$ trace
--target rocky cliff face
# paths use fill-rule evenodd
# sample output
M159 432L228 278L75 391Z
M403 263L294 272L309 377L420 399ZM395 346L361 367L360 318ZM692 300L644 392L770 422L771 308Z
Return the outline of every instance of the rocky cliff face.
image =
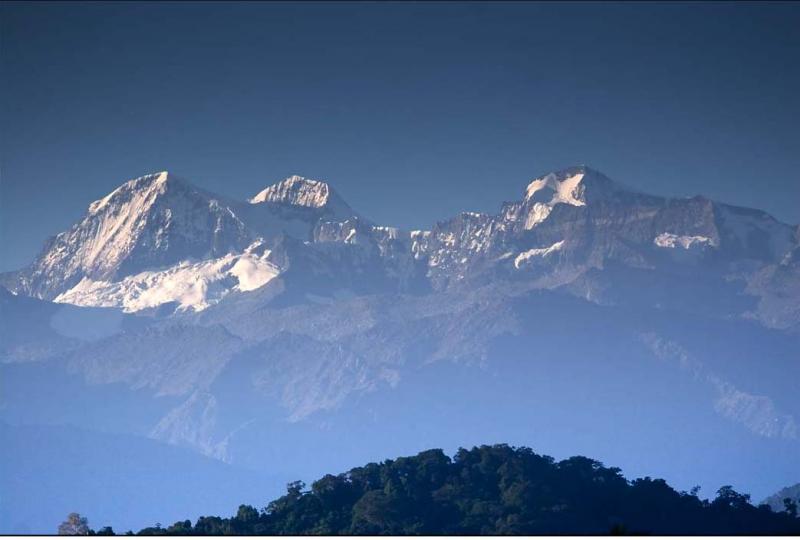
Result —
M52 238L32 266L20 272L14 291L50 300L86 279L94 281L113 281L148 269L164 267L189 259L213 258L234 251L241 251L251 243L254 236L234 210L235 206L220 198L200 190L166 172L161 172L129 181L105 197L90 204L85 216L70 229Z

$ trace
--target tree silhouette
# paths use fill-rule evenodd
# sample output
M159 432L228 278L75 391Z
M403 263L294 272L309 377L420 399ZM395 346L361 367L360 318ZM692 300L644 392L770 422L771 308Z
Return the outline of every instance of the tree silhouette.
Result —
M60 524L58 528L58 535L88 535L90 531L87 518L80 516L80 514L72 512L68 515L65 521Z
M618 469L579 455L556 463L553 458L536 454L531 449L498 445L459 450L452 459L437 449L381 463L371 463L338 475L326 475L308 487L302 482L289 483L286 494L259 510L243 504L231 518L201 517L193 524L186 519L166 528L152 527L140 530L139 535L335 535L502 534L529 535L550 534L775 535L800 534L800 520L796 516L796 507L787 506L787 512L773 512L766 504L755 508L747 495L736 492L732 486L722 486L712 502L697 498L697 490L678 492L661 479L643 478L627 481Z
M788 497L783 499L783 503L785 508L785 512L793 517L797 517L798 513L798 506L797 502Z

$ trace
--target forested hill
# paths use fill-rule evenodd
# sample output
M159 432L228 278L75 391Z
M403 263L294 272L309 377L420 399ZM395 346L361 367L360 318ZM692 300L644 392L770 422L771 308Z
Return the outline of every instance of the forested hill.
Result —
M328 475L314 482L309 490L300 482L289 484L286 494L259 511L250 506L241 506L234 518L200 517L193 526L189 520L164 528L160 526L141 530L138 534L293 534L590 534L623 533L679 534L800 534L800 518L789 512L776 513L764 505L756 507L749 503L749 496L737 493L729 486L722 487L713 501L700 500L695 494L675 491L665 481L648 478L627 481L618 470L584 457L575 457L559 462L525 448L496 445L459 450L452 459L439 450L427 450L415 456L366 465L337 476Z

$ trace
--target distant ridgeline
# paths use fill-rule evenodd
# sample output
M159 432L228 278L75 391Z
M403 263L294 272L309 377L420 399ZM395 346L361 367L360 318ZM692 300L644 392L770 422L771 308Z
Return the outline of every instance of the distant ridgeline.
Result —
M722 487L713 501L700 500L695 493L677 492L664 481L647 478L627 481L618 470L584 457L574 457L558 462L524 448L496 445L458 451L452 460L440 450L427 450L416 456L365 465L338 476L328 475L313 483L309 491L302 482L289 483L286 494L259 511L243 504L233 518L201 517L193 524L188 520L164 528L159 525L141 530L139 535L209 535L230 534L247 535L368 534L515 534L800 534L800 519L795 505L787 504L785 511L773 512L768 505L752 506L747 495L739 494L729 486ZM112 534L110 527L90 534Z

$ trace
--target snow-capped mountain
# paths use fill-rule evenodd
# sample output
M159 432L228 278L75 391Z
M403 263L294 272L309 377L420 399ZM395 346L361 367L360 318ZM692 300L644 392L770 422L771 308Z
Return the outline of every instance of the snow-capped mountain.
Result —
M347 204L327 183L317 180L308 179L297 175L293 175L280 182L269 186L248 200L251 204L270 203L294 207L307 208L317 211L319 215L334 220L342 220L357 215Z
M166 326L133 336L124 333L93 345L70 344L82 352L71 364L93 381L151 385L163 394L208 391L202 380L210 381L244 348L263 342L274 362L287 362L285 371L269 376L288 385L270 391L281 392L298 383L308 391L283 397L293 419L336 406L350 394L396 380L411 342L435 328L428 340L439 343L430 358L460 358L483 362L488 344L500 334L519 331L519 318L503 306L536 290L550 290L599 305L670 312L679 317L707 317L722 321L756 321L763 326L796 332L800 327L799 229L781 223L764 212L725 205L701 197L670 199L636 192L583 165L532 179L518 201L504 203L497 214L464 212L427 230L407 231L375 224L356 213L326 182L293 176L264 189L244 203L203 191L165 172L133 179L91 205L81 221L49 242L41 256L28 268L5 278L17 299L29 295L59 303L168 315ZM326 374L323 387L315 375L305 383L305 353L326 360L311 371ZM442 335L438 312L461 323ZM384 295L401 295L395 308L383 302ZM163 426L158 433L172 441L180 439ZM12 360L24 359L25 349L16 348ZM132 351L136 351L138 369L128 363ZM306 336L299 343L280 333ZM769 431L759 414L758 429Z
M719 315L756 317L772 325L792 326L800 322L800 309L783 306L777 315L766 298L780 297L774 274L785 274L782 281L797 282L798 229L782 224L764 212L725 205L702 198L671 199L638 193L583 165L532 179L519 201L505 203L496 215L465 212L426 231L407 231L375 225L358 214L325 182L293 176L263 189L247 202L238 202L200 190L164 171L129 181L105 197L91 204L84 218L49 242L38 259L28 268L4 280L13 292L85 306L113 306L135 311L174 303L180 309L203 310L233 291L247 291L261 286L296 264L295 275L309 272L327 276L326 285L331 291L374 282L373 290L440 290L505 279L536 283L543 289L571 285L575 291L599 285L592 273L614 265L673 274L683 268L713 278L716 283L739 282L741 292L762 299L749 309ZM621 299L606 295L605 301L615 302Z
M281 265L268 261L271 252L264 239L276 240L285 233L304 240L311 235L316 223L324 217L346 219L355 215L326 184L294 176L267 188L248 203L233 201L195 187L165 171L130 180L103 198L90 204L85 216L70 229L51 239L31 266L5 278L5 282L13 292L78 305L123 307L127 311L135 311L175 302L181 308L201 309L218 300L230 290L246 291L262 285L281 271Z
M326 182L292 176L241 202L215 195L164 172L132 180L90 205L84 218L49 242L30 267L4 276L0 297L0 421L75 425L104 432L141 435L262 472L297 471L300 479L422 446L452 448L490 439L537 446L547 452L582 452L651 473L656 462L667 479L682 487L736 482L764 496L800 476L800 391L800 227L783 224L761 211L730 206L701 197L671 199L639 193L587 167L574 167L535 178L495 214L464 212L424 230L409 231L374 223L352 209Z
M85 216L69 230L59 234L46 244L41 254L30 267L20 272L12 290L45 299L52 299L84 281L113 281L148 269L164 267L186 260L216 257L244 249L256 239L235 211L235 206L223 199L198 189L166 172L141 177L127 182L106 196L90 204Z

